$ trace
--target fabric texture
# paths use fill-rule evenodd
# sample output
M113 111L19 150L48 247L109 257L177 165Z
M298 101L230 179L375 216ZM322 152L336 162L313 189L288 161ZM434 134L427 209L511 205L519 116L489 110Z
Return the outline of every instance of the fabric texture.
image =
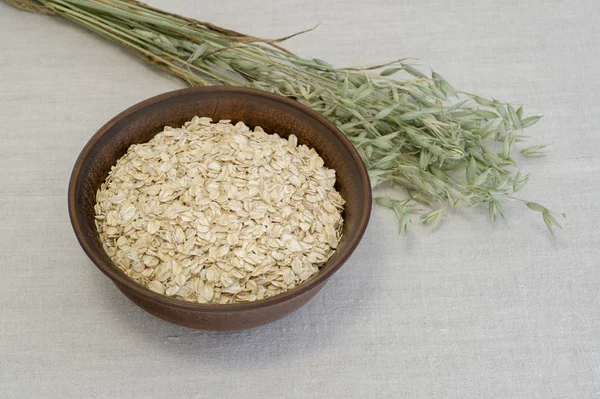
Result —
M278 2L221 0L159 0L150 4L260 37L280 37L322 23L315 31L290 40L286 46L298 54L326 59L337 66L363 66L411 56L430 66L458 88L529 106L528 110L546 115L529 133L532 144L552 144L550 157L520 161L532 180L521 195L568 216L554 241L538 216L519 203L506 207L507 221L490 227L485 210L464 209L449 215L434 233L414 224L408 238L400 237L391 211L374 206L371 223L357 251L314 300L287 318L253 330L226 333L194 331L161 321L136 307L87 259L74 237L67 214L66 191L71 169L83 145L102 124L133 103L184 85L141 61L125 50L60 18L23 12L0 1L0 277L0 396L6 398L187 397L349 398L600 398L600 209L600 138L596 121L600 113L600 49L597 0L367 1L282 0Z

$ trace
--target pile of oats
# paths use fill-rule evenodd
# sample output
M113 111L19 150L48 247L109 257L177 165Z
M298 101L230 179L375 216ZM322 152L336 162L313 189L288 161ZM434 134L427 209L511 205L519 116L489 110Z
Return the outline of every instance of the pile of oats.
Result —
M241 122L233 125L226 120L211 124L211 119L195 117L181 128L167 127L147 143L132 146L113 168L97 193L96 226L105 250L110 257L130 278L158 293L189 301L224 304L258 300L276 295L296 286L314 275L331 256L340 241L344 200L335 189L335 171L325 167L323 161L315 151L297 143L295 135L285 139L275 134L267 134L259 127L251 130Z

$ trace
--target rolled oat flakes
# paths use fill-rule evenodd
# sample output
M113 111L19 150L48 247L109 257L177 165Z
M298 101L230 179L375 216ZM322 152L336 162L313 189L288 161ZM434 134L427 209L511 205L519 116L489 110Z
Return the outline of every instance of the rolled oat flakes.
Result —
M294 134L285 139L265 132L258 126L253 131L239 121L235 126L227 121L212 124L209 118L195 117L181 128L167 127L147 143L132 145L112 169L97 193L96 225L105 250L114 263L132 279L155 292L187 301L223 304L258 300L276 295L292 288L313 276L332 255L341 238L343 199L334 187L336 171L326 168L318 153L304 145L298 145Z

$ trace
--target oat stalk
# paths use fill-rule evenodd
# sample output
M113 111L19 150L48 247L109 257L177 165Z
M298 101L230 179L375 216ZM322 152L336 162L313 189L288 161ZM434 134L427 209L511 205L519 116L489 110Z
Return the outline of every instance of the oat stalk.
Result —
M422 212L421 222L434 226L438 224L447 210L463 204L488 207L491 221L503 216L503 207L527 182L529 176L521 174L513 156L513 149L525 138L521 131L539 121L539 116L525 116L522 107L457 91L441 76L435 72L425 73L403 60L367 68L337 68L320 59L299 57L278 45L285 39L267 40L239 33L204 22L165 12L133 0L8 0L15 5L30 11L59 15L126 47L145 60L179 78L191 86L218 84L256 88L296 99L325 116L341 130L354 144L368 168L373 187L386 183L405 190L410 200L401 204L386 199L377 202L394 210L404 232L411 222L411 213ZM544 208L543 219L550 231L560 226L550 211ZM541 145L522 149L522 155L533 157L543 156ZM366 72L377 68L386 68L378 74Z

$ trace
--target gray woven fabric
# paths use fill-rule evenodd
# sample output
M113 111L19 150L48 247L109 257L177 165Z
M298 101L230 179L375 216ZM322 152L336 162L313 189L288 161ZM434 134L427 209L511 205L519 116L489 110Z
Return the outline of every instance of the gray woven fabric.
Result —
M357 66L411 56L431 65L458 88L536 106L546 117L529 132L535 143L553 143L552 156L538 161L525 160L522 165L533 176L523 195L568 215L564 229L554 242L537 216L518 204L506 209L508 221L490 228L485 211L461 211L449 216L436 233L414 227L408 239L399 236L391 212L375 207L369 228L355 254L310 304L288 318L250 331L219 333L188 330L156 319L131 304L86 258L72 233L66 207L66 185L77 154L96 129L121 110L152 95L182 87L181 83L146 65L113 44L57 18L21 12L0 1L0 277L0 396L4 398L35 397L106 397L429 398L600 398L600 235L598 231L600 187L600 135L596 124L600 113L600 47L598 23L600 4L595 0L371 1L159 1L151 4L258 36L278 37L324 22L316 31L290 40L287 47L300 54L324 58L339 66Z

